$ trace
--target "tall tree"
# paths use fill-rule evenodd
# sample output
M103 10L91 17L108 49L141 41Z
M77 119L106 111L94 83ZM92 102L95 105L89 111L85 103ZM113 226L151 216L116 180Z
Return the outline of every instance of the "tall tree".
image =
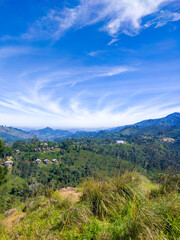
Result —
M5 167L0 166L0 185L5 181L7 173L8 173L8 169L5 165ZM0 138L0 155L2 153L4 149L4 145L2 140Z

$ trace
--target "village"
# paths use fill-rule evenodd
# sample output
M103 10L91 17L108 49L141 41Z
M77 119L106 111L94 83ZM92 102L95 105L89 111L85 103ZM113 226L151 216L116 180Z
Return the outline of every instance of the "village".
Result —
M61 164L61 161L56 159L52 159L52 160L47 159L41 160L42 159L37 159L34 161L37 165L38 164L42 163L47 164L51 163L58 164L58 163ZM15 163L11 160L6 160L3 164L3 165L9 167L10 169L13 165Z
M28 150L26 146L23 150L18 149L14 149L12 155L14 156L3 156L5 157L1 159L0 164L1 165L7 166L8 168L12 168L15 162L17 157L22 153L25 151L29 151ZM60 151L60 150L61 149L56 146L48 146L50 145L46 142L41 142L37 145L39 145L39 147L35 147L31 152L35 154L42 153L48 153ZM36 159L32 161L37 164L46 164L44 165L51 164L61 164L61 163L60 159L56 159L56 158L51 159L51 160L46 157L43 158L36 158ZM10 147L13 145L11 144L6 144L6 147Z

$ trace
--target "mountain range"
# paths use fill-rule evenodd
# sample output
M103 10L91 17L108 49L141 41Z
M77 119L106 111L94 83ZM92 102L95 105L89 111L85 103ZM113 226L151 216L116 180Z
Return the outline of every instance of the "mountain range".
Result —
M147 132L158 131L162 131L162 134L163 133L162 129L166 129L166 132L171 130L171 133L174 128L176 128L176 135L179 134L178 128L179 131L180 127L180 113L176 112L169 115L163 118L146 120L136 123L132 125L120 126L118 127L105 130L93 131L95 132L89 131L75 131L77 132L72 131L56 129L56 130L53 129L48 127L43 129L38 130L24 131L20 129L14 128L12 127L0 126L0 138L6 141L11 142L12 142L19 139L27 139L32 138L36 136L37 137L41 140L47 140L45 139L54 140L58 138L66 139L70 137L90 137L88 136L97 137L110 137L115 133L121 133L121 135L127 135Z

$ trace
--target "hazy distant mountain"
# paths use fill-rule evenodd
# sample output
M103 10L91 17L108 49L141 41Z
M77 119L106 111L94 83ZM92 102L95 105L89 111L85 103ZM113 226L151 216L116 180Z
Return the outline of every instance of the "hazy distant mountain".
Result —
M180 113L173 113L163 118L157 119L155 119L145 120L135 124L133 125L143 127L154 126L159 126L157 125L165 126L169 126L180 125Z
M120 126L110 129L108 130L111 131L120 131L126 128L134 126L144 127L155 126L171 126L180 125L180 113L174 112L176 113L173 113L162 118L156 119L143 120L143 121L130 125Z
M9 127L4 126L0 126L0 138L4 140L13 141L20 139L29 139L27 138L32 137L29 133L24 131L20 129Z
M4 140L10 141L14 141L20 139L26 139L31 138L35 136L42 140L48 139L50 140L54 140L58 138L81 137L91 137L89 136L101 138L112 137L114 132L118 132L122 134L128 135L135 134L142 134L147 132L150 133L155 133L160 131L165 132L169 131L172 132L173 128L173 126L176 126L176 135L178 134L180 126L180 113L173 113L163 118L157 119L155 119L145 120L132 125L122 126L111 129L91 132L93 131L86 132L88 131L81 131L73 132L65 130L58 130L60 129L55 130L51 128L48 127L43 129L37 130L33 130L28 132L15 128L3 126L0 126L0 137ZM161 129L164 128L164 130Z
M46 139L53 140L57 138L66 138L71 137L73 133L69 131L65 130L61 130L57 129L58 130L52 130L54 129L48 127L40 130L35 130L28 132L32 135L36 136L40 139Z
M180 137L180 113L173 113L163 118L157 119L155 119L145 120L132 125L122 127L118 127L112 131L111 138L112 138L118 135L121 136L133 136L138 135L157 136L163 136L176 138Z
M9 127L4 126L0 126L0 138L4 140L6 140L10 142L20 139L26 139L35 137L35 136L42 140L46 139L53 140L57 138L67 138L73 135L73 133L69 131L63 130L54 130L48 127L40 130L34 130L27 132L20 129Z

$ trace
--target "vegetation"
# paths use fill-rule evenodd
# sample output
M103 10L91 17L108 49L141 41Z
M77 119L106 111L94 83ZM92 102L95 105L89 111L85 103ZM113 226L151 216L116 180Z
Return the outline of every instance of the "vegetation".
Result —
M0 187L2 183L3 184L5 182L8 171L7 167L4 167L0 166ZM0 140L0 155L4 150L4 145L1 139Z
M152 126L146 127L136 126L126 127L120 130L102 131L94 133L76 133L75 137L65 140L59 138L54 141L47 140L41 140L36 137L28 139L18 139L12 143L0 141L0 239L62 239L107 240L120 239L129 240L148 239L157 240L171 239L175 240L180 238L180 196L180 173L180 160L179 125L174 127L168 126ZM51 129L46 129L46 134L52 133ZM120 139L121 145L115 141Z
M47 189L51 188L53 191L68 186L75 187L82 182L84 178L91 176L103 176L114 177L120 170L122 174L127 170L131 171L135 169L150 178L157 181L158 173L166 173L170 171L178 172L180 164L180 150L178 146L175 149L174 144L162 142L154 138L146 138L138 136L123 138L127 144L116 144L115 140L111 139L96 139L91 137L87 138L74 138L67 141L41 141L37 138L27 140L17 140L12 145L2 147L3 150L1 163L3 164L5 160L11 159L14 163L7 176L7 168L0 166L0 172L2 181L8 180L0 188L1 197L0 198L0 211L4 212L9 209L17 206L21 201L25 201L29 198L38 196L45 195ZM42 163L45 158L51 161L47 164ZM41 163L37 164L35 159L41 159ZM57 164L52 162L53 158L57 160Z
M172 187L170 192L168 187L172 182L172 176L168 175L164 176L166 180L162 185L158 185L151 182L145 177L136 172L127 172L112 178L93 178L87 179L79 189L83 193L78 201L63 199L63 195L58 190L45 197L39 197L35 198L35 202L28 209L23 203L18 209L18 213L12 217L6 218L2 215L2 224L0 229L1 239L65 239L71 240L76 239L98 240L102 239L111 240L122 239L126 240L141 239L179 239L180 235L180 205L179 186ZM9 226L5 225L9 220Z

